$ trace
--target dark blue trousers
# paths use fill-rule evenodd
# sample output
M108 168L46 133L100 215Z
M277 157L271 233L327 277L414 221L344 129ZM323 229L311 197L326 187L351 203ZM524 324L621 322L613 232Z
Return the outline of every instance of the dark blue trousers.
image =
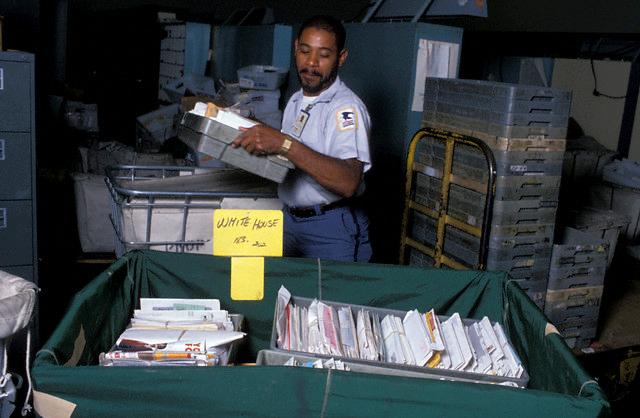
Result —
M350 207L341 207L310 217L299 217L292 215L285 207L284 211L284 256L296 257L319 258L325 260L368 262L372 254L368 229L369 224L368 219L363 209Z

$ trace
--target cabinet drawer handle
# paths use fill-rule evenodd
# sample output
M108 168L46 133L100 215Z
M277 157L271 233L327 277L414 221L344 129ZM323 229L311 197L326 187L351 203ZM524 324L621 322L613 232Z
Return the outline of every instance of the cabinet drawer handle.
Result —
M4 161L5 159L5 140L1 139L0 140L0 161Z
M7 212L6 208L0 208L0 229L6 229L7 227L7 219L6 212Z

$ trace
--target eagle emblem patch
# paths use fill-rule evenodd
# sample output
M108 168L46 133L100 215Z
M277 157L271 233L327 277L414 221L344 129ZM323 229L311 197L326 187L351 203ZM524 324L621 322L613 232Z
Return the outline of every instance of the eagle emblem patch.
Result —
M336 112L337 126L340 131L344 131L351 130L356 128L357 120L357 115L353 108L346 108Z

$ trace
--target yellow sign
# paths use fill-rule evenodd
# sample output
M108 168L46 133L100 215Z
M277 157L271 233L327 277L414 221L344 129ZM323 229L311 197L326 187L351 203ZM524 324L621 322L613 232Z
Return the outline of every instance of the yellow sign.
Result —
M283 215L281 210L254 210L220 209L214 211L213 234L213 254L219 256L282 256L283 246Z
M262 300L264 297L264 257L233 257L231 260L231 298L234 300Z
M262 300L264 296L264 256L282 256L283 248L283 215L281 210L254 210L220 209L214 211L213 228L213 254L220 256L231 256L231 299L236 300Z

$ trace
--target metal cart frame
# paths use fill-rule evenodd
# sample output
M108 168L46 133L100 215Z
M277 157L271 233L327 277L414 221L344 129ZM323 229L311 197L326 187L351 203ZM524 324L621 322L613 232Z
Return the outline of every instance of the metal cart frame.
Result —
M223 198L276 198L275 193L259 192L197 191L154 191L122 186L123 181L140 182L196 174L197 167L154 166L125 166L107 167L105 181L109 190L112 202L112 212L110 218L116 234L116 256L120 257L127 251L127 247L135 247L148 248L152 246L175 246L177 252L184 252L193 247L205 244L208 240L187 240L187 221L190 211L194 209L220 209ZM181 211L181 217L182 226L179 240L157 241L151 240L153 214L155 209L176 209ZM124 234L124 225L123 212L124 208L137 209L144 209L146 213L146 222L144 233L145 239L141 241L126 240Z
M480 238L481 244L478 265L473 267L481 270L485 268L488 249L489 234L488 230L491 223L495 190L496 168L495 158L489 146L479 139L442 129L426 126L415 133L409 145L406 172L405 205L402 224L400 251L400 264L405 264L405 258L407 247L413 248L433 258L435 267L447 266L456 269L467 269L470 268L443 253L446 226L450 225L472 235ZM464 181L460 181L452 172L455 148L456 144L465 144L479 149L486 158L488 170L488 179L484 190L485 198L484 216L480 227L473 226L449 216L447 212L449 201L449 184L456 184L469 187ZM445 159L441 177L440 204L439 210L434 210L418 203L412 199L414 172L421 172L428 168L414 162L418 142L430 139L439 139L445 141ZM416 211L437 220L436 241L434 247L430 247L408 236L410 211ZM432 174L434 170L429 167Z

